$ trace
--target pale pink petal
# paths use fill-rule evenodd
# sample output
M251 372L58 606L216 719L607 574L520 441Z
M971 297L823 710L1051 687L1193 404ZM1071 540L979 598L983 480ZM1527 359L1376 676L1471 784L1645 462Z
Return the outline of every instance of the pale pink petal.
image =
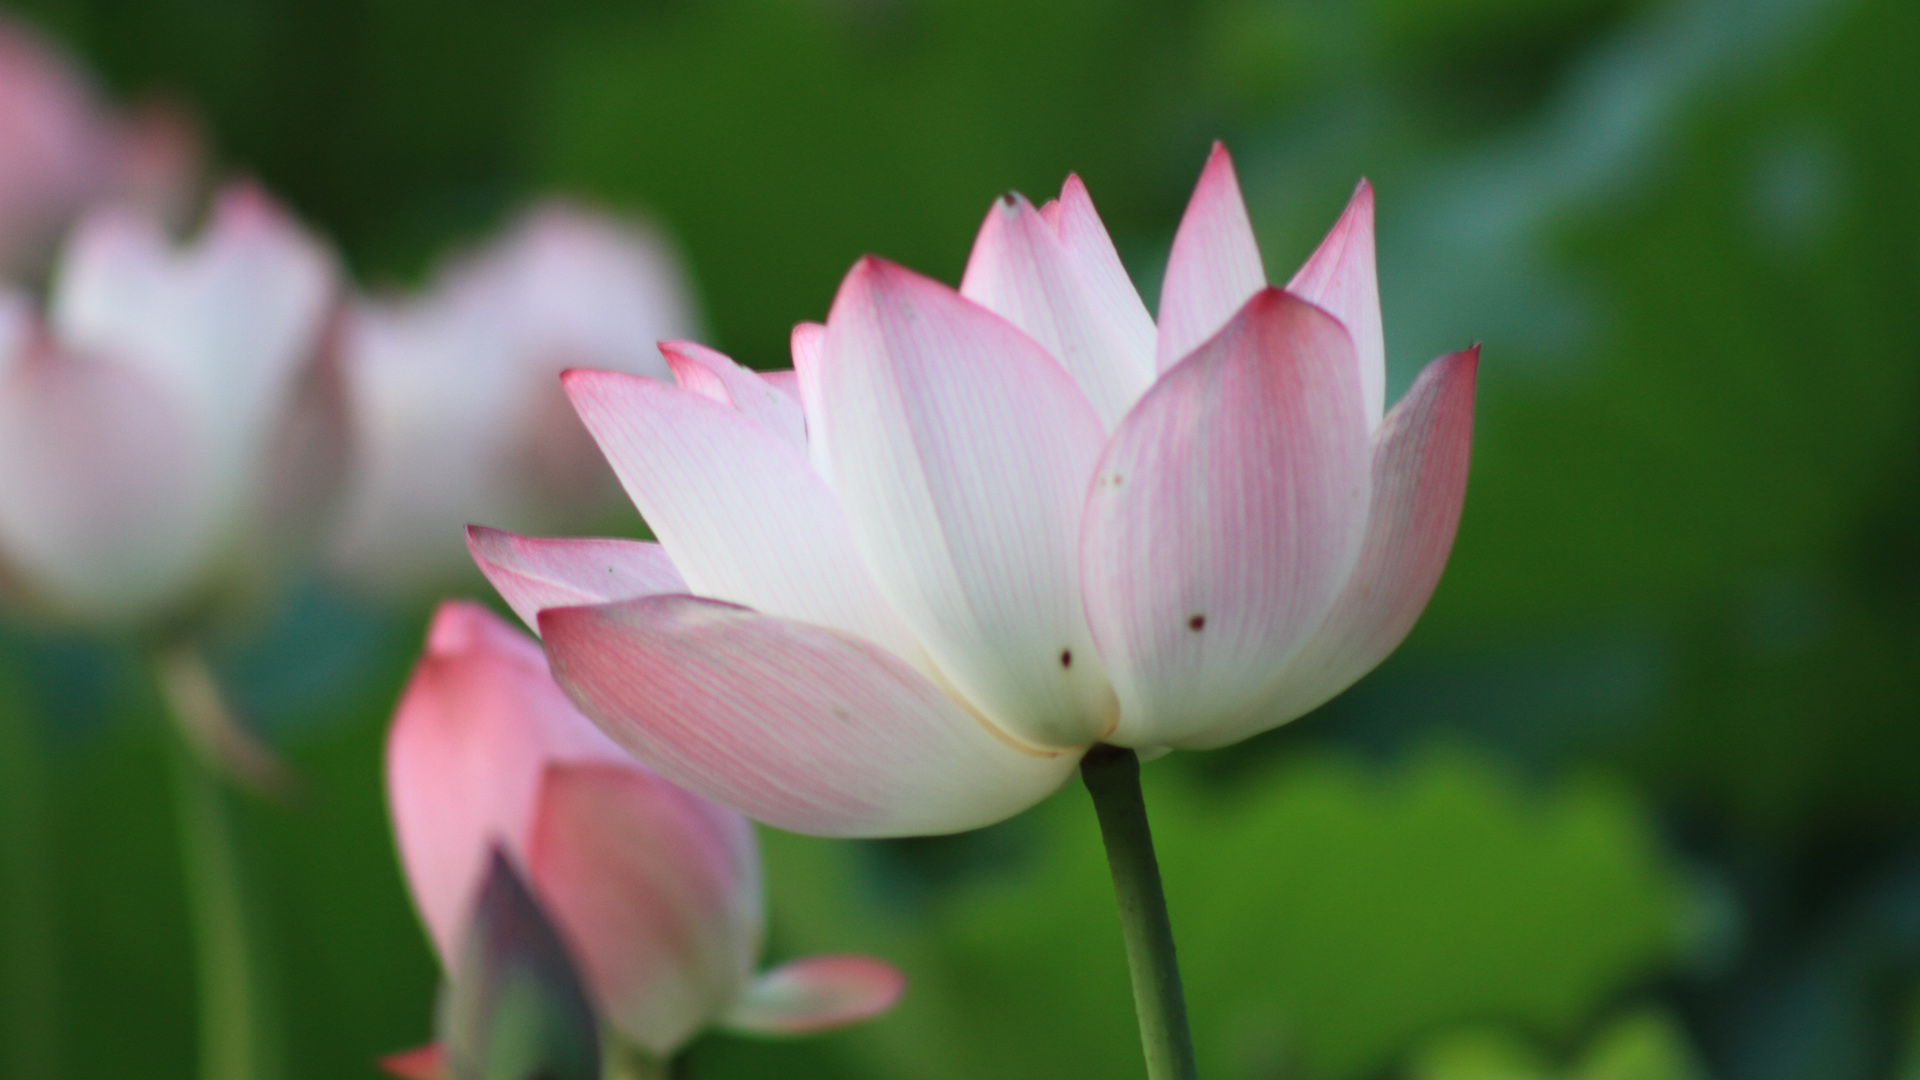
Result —
M655 343L696 334L700 321L687 274L675 249L649 222L630 216L610 214L563 199L547 198L519 217L498 240L472 258L468 266L451 268L441 285L442 292L498 295L504 303L503 321L511 352L519 365L539 371L542 381L565 367L591 367L666 378L668 373Z
M312 359L336 289L333 259L288 214L253 184L235 183L222 190L204 232L191 244L176 250L159 218L118 207L97 211L83 220L62 259L52 292L50 317L56 337L70 349L111 354L139 367L202 424L217 453L234 471L245 472L248 455L287 408L303 366Z
M444 1051L437 1042L410 1050L383 1056L376 1062L383 1072L400 1080L446 1080L446 1064Z
M826 418L822 409L820 393L820 362L825 342L826 327L820 323L804 322L795 325L791 333L790 346L798 392L805 416L809 442L808 456L816 472L831 484L832 478L825 445Z
M576 763L547 768L526 856L532 884L577 959L605 1020L627 1038L665 1060L707 1022L717 1017L747 984L758 954L763 921L758 851L751 825L742 817L635 766Z
M208 510L215 497L209 464L199 452L192 421L140 371L110 360L64 355L47 342L23 299L0 295L0 318L13 326L0 345L0 560L17 600L51 614L90 624L126 623L163 614L199 584L209 532Z
M1157 368L1164 372L1219 331L1250 297L1268 283L1230 157L1222 144L1216 143L1177 231L1168 260L1158 312Z
M683 579L658 543L598 538L533 538L479 526L467 527L468 548L476 564L510 607L537 633L537 612L548 607L588 605L659 593L688 591Z
M1222 332L1163 376L1115 434L1102 459L1088 497L1082 548L1088 616L1121 701L1120 723L1110 740L1125 745L1167 745L1230 720L1257 704L1275 672L1320 624L1354 563L1364 528L1369 487L1369 443L1349 337L1336 319L1279 289L1260 291Z
M413 897L444 963L452 964L459 954L466 920L496 842L523 853L541 773L548 761L612 761L632 767L630 759L574 708L547 673L538 645L477 604L449 601L436 612L426 648L400 700L387 739L387 793L399 851Z
M796 372L790 368L759 372L762 379L788 397L798 406L801 400L798 378Z
M1469 462L1478 346L1434 360L1385 420L1375 437L1371 507L1362 552L1340 595L1318 631L1273 680L1274 694L1246 718L1198 734L1178 744L1193 749L1226 745L1298 717L1333 697L1371 670L1399 645L1420 615L1439 580L1452 545L1463 502Z
M1065 369L1014 326L942 285L881 260L867 257L844 280L830 316L821 379L833 475L867 564L887 597L915 631L944 675L981 710L1022 739L1050 747L1086 746L1111 728L1114 700L1092 646L1079 596L1076 535L1086 485L1105 436L1099 418Z
M660 349L676 379L682 387L736 409L787 441L804 456L806 449L806 427L801 407L795 399L782 392L757 373L740 365L717 351L695 343L674 341L660 343Z
M1344 324L1354 342L1369 425L1377 427L1384 410L1385 362L1383 330L1375 263L1374 196L1370 183L1362 179L1341 218L1306 263L1287 285L1287 290L1329 312Z
M782 1035L818 1032L865 1020L890 1010L905 990L905 979L896 968L877 959L858 955L820 955L796 960L772 969L755 980L723 1019L727 1026L747 1032Z
M986 825L1017 813L1059 787L1078 764L1074 753L1045 754L1018 747L985 722L966 712L915 670L884 649L841 633L762 615L728 604L682 596L655 596L595 607L549 609L541 614L542 631L556 676L583 710L636 756L669 779L759 820L793 831L832 836L901 836L953 832Z
M847 519L832 491L791 444L740 412L693 393L643 378L605 372L571 371L564 382L570 398L623 485L693 592L750 606L766 613L841 629L880 643L915 663L923 660L912 634L889 607L861 562Z
M1080 246L1070 250L1056 229L1020 195L1011 193L995 201L978 233L960 289L961 295L1004 317L1035 340L1069 370L1106 426L1113 426L1155 378L1153 324L1122 270L1116 283L1106 260L1119 261L1081 186L1070 179L1077 209L1066 216L1074 222Z

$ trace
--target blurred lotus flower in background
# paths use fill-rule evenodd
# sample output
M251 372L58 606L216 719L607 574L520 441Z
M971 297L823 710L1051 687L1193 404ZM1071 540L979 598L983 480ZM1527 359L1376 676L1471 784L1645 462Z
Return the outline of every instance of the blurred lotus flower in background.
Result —
M43 614L95 626L178 622L254 598L315 533L330 501L346 438L342 395L327 346L329 315L336 293L335 266L328 252L256 187L240 182L221 193L199 238L177 248L156 213L118 207L92 211L77 227L56 268L44 316L20 293L0 299L0 565L10 597Z
M879 961L857 956L819 956L790 963L754 977L764 922L759 854L751 824L737 814L668 783L637 763L574 709L550 677L539 645L477 604L448 601L434 617L423 656L403 696L388 736L387 781L395 832L412 894L446 970L456 974L471 912L497 845L523 874L570 949L604 1021L633 1047L663 1061L708 1023L769 1034L819 1030L870 1017L890 1007L903 987L897 971Z
M182 111L159 102L147 103L126 117L113 112L84 73L42 37L12 17L0 11L0 278L37 275L62 233L83 209L105 201L135 206L169 219L188 209L200 176L200 140L194 124Z
M355 305L344 345L358 443L330 559L342 578L374 594L413 594L472 574L460 540L466 523L484 520L524 531L590 527L617 492L612 476L559 389L558 374L567 367L587 366L662 378L668 375L654 342L690 334L698 321L680 261L662 238L640 225L551 200L531 210L490 246L449 261L423 296L404 300L364 300Z
M606 732L665 776L761 820L797 831L837 835L909 835L958 831L1010 816L1056 789L1096 741L1141 748L1222 746L1296 717L1347 687L1398 645L1426 603L1449 553L1465 488L1477 350L1437 359L1388 414L1369 190L1363 183L1341 220L1286 290L1268 287L1229 158L1217 146L1176 234L1155 329L1077 177L1041 210L1010 194L988 213L959 292L870 256L845 278L827 323L794 332L795 376L761 377L699 346L667 346L680 387L608 372L570 372L566 390L661 544L592 547L475 532L475 556L516 610L538 620L557 679Z

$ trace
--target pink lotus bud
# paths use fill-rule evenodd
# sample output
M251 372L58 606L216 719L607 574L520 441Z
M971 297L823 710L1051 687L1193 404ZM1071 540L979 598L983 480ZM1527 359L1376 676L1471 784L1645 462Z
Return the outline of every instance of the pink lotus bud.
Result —
M826 835L917 835L979 827L1018 812L1058 787L1095 742L1147 749L1222 746L1300 716L1352 684L1400 643L1426 604L1449 554L1465 490L1478 349L1436 359L1390 412L1384 408L1385 366L1373 247L1373 190L1363 182L1332 232L1284 290L1269 285L1227 153L1215 147L1173 244L1155 325L1077 177L1043 208L1008 194L988 211L958 291L875 257L861 259L843 281L825 324L795 329L792 373L760 376L705 348L665 344L678 387L609 371L570 371L566 391L686 588L649 595L629 584L660 569L636 559L618 574L573 542L492 536L474 554L505 596L542 633L555 676L575 703L619 744L671 780L781 828Z
M53 46L11 16L0 14L0 277L37 274L60 235L83 208L99 202L125 202L170 217L189 206L200 171L200 142L194 122L178 109L151 106L123 119L108 108L89 79Z
M605 1022L634 1044L665 1059L702 1027L717 1023L764 1032L803 1031L860 1020L891 1007L902 985L892 967L864 958L817 958L753 977L764 929L759 858L752 827L742 816L670 784L633 760L573 708L549 676L538 644L475 604L448 601L435 616L424 654L398 706L388 739L387 781L399 850L412 893L444 964L453 965L495 844L517 865L572 951Z
M336 279L332 257L251 184L236 184L221 195L200 238L176 248L152 214L123 208L95 211L81 222L58 264L44 320L19 296L4 301L0 335L0 557L11 592L50 614L87 623L138 623L245 598L265 585L326 509L345 437L341 394L325 344Z
M359 442L331 561L347 581L379 594L414 594L472 573L461 548L462 528L481 520L521 531L589 526L615 493L612 476L561 393L557 375L567 366L593 366L664 379L669 373L653 343L688 333L696 322L683 273L671 249L649 229L553 201L533 209L490 246L447 263L424 295L403 301L358 302L348 330L346 359Z

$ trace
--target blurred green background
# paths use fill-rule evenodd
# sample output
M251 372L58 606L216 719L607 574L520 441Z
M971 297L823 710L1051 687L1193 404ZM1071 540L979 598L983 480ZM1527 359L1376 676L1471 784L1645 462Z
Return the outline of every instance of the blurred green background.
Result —
M1920 7L1907 0L918 0L33 0L14 7L93 65L117 95L165 92L200 110L223 163L255 172L337 242L363 282L414 282L447 245L481 235L534 193L557 188L656 215L685 246L719 346L760 367L782 366L790 324L822 315L841 273L868 250L954 281L988 201L1009 187L1046 197L1071 169L1084 175L1146 297L1210 140L1233 148L1273 277L1283 280L1331 223L1359 174L1375 180L1392 393L1437 352L1485 341L1474 464L1460 540L1432 608L1400 654L1320 713L1236 748L1164 758L1146 769L1205 1074L1213 1080L1656 1080L1920 1077ZM1139 1077L1117 921L1084 792L1072 787L1027 816L977 835L843 845L768 834L774 953L868 949L904 967L913 988L892 1017L797 1044L706 1038L690 1062L694 1077ZM130 650L12 629L0 636L0 1077L191 1076L194 992L157 704ZM254 899L272 938L287 1078L371 1077L371 1058L425 1038L436 973L398 876L380 795L379 742L428 610L371 611L315 586L220 662L253 718L312 780L300 806L242 806Z

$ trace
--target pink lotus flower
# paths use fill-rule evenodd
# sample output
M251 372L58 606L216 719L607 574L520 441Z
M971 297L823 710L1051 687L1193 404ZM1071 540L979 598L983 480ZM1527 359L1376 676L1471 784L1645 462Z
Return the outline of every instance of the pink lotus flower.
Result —
M497 589L542 632L555 675L578 705L618 742L675 782L785 829L832 835L904 835L974 828L1017 812L1057 788L1096 741L1138 748L1223 746L1299 716L1354 682L1401 642L1435 587L1455 532L1467 474L1476 350L1435 360L1391 412L1383 411L1385 372L1373 250L1371 189L1362 184L1339 223L1285 290L1268 286L1228 155L1217 147L1177 232L1154 325L1076 177L1042 209L1010 194L989 211L958 292L877 258L862 259L843 282L826 324L794 331L795 374L758 376L699 346L663 345L681 387L602 372L569 372L567 393L661 543L532 540L476 530L469 543Z
M45 611L85 623L130 623L172 618L254 591L316 525L338 467L346 432L341 400L322 342L335 288L335 266L329 254L257 189L243 183L226 189L199 240L177 249L155 216L127 209L96 210L79 225L56 269L44 321L22 295L0 293L0 560L10 592Z
M0 278L43 270L43 261L74 216L87 206L101 202L124 202L168 215L185 209L199 173L199 139L191 123L176 110L154 104L127 118L108 109L89 79L51 45L11 16L0 13Z
M374 593L411 593L473 573L458 538L469 521L492 521L523 531L589 526L615 493L613 478L559 390L556 375L569 366L591 366L666 379L668 372L652 342L691 333L695 320L685 278L670 247L648 229L556 201L537 206L488 247L443 266L429 292L413 300L358 302L346 336L345 361L359 440L339 528L332 540L332 561L343 578Z
M398 845L415 901L444 965L459 956L469 913L496 843L519 866L572 952L606 1022L633 1044L663 1060L709 1022L767 1034L814 1031L866 1018L890 1008L903 986L896 970L860 956L822 956L795 961L754 977L764 924L759 859L752 826L739 815L668 783L631 759L573 707L550 677L538 644L475 604L449 601L436 612L423 656L400 702L388 737L387 782Z

